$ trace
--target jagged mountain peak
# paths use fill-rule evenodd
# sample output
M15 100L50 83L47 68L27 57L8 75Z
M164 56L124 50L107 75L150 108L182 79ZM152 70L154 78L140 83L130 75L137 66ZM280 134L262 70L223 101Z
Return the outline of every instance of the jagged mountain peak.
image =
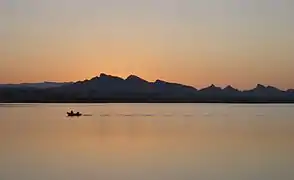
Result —
M138 76L135 75L131 75L127 77L126 80L136 81L140 81L149 82L144 79Z
M212 84L211 85L205 88L202 89L204 90L213 89L214 90L219 89L217 90L222 90L222 88L215 86L217 85Z
M110 76L105 73L100 73L99 77L107 77Z
M268 86L265 88L269 89L281 91L280 89L273 86Z
M267 87L261 84L257 84L255 89L265 89Z
M223 90L230 90L239 91L239 90L230 85L226 86Z
M160 84L166 84L168 82L158 79L153 83Z
M125 80L123 78L116 76L110 75L103 73L101 73L98 79L107 80L107 79L118 80Z
M236 89L234 88L230 85L227 86L223 89Z
M94 101L121 102L127 102L131 101L140 102L152 102L156 101L179 102L211 102L215 101L220 102L294 102L294 90L283 91L273 86L265 86L261 84L257 84L256 87L250 90L241 91L229 85L224 88L218 87L213 84L205 88L198 90L191 86L159 80L159 79L154 82L149 82L135 75L131 75L125 79L123 78L101 73L100 75L88 80L67 84L64 86L57 84L57 87L53 81L54 88L43 90L38 90L38 94L34 95L34 92L27 88L25 92L16 88L28 87L27 84L7 85L0 85L0 95L3 94L0 97L0 102L20 102L24 100L32 102L38 102L43 100L51 102L59 102L66 101L73 102L77 101L90 102ZM16 95L12 97L5 96L6 93L11 93L12 91ZM48 83L51 85L49 81L45 83L47 89ZM37 84L33 84L36 87L41 85ZM41 83L42 87L44 87L44 83ZM10 89L4 88L6 87L10 87Z

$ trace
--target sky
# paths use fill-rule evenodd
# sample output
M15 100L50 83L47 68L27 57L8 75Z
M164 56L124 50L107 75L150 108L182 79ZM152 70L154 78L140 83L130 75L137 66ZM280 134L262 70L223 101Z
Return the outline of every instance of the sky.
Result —
M150 81L158 79L192 85L196 87L203 87L213 84L224 87L229 84L242 89L253 87L258 83L276 86L282 88L294 88L294 83L292 76L294 69L294 0L154 0L24 0L0 0L0 83L10 83L52 81L64 82L88 79L98 75L102 72L123 77L134 74Z

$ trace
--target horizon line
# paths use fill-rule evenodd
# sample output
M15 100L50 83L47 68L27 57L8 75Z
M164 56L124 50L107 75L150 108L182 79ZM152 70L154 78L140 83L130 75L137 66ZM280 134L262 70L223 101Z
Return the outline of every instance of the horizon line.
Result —
M163 82L179 84L192 87L198 90L214 86L214 87L224 89L227 87L231 87L240 91L252 90L250 88L248 89L241 89L229 84L228 85L220 86L216 85L215 83L209 84L205 86L201 87L196 87L192 85L180 83L181 82L174 82L166 80L159 79L153 80L155 81L150 81L140 77L140 76L132 74L129 75L125 77L120 76L116 75L113 75L101 72L99 75L94 76L89 79L90 78L86 78L82 80L66 81L56 81L52 80L48 81L48 80L43 81L29 82L11 83L0 83L0 85L20 85L29 84L48 83L74 83L84 81L103 76L107 76L119 78L125 80L132 76L137 77L148 82L149 83L154 83L157 81L163 81ZM285 89L277 87L272 85L260 83L256 83L252 88L255 88L259 86L264 86L265 88L272 87L276 88L282 91L285 91L294 89L294 88L285 88Z

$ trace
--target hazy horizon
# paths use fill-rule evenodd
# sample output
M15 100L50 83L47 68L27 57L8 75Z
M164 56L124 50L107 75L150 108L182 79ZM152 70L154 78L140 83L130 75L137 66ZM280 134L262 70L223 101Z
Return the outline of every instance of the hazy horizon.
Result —
M223 85L224 86L219 86L215 84L208 84L205 86L197 87L190 84L184 84L179 82L169 81L168 81L164 79L160 79L152 80L153 81L148 80L143 77L137 75L131 74L128 76L123 77L110 74L108 74L103 72L93 77L92 78L76 80L74 81L42 81L28 82L10 83L0 83L0 85L10 85L27 84L44 83L76 83L74 82L89 80L93 78L98 77L102 74L104 74L110 76L117 77L121 78L125 80L130 76L134 76L133 75L143 79L149 82L149 83L153 83L158 80L165 81L171 83L178 83L184 85L191 86L199 90L213 85L221 88L225 88L229 86L232 86L231 84ZM258 86L258 85L262 85L266 87L269 86L273 86L270 84L266 84L258 83L250 87L246 88L242 88L233 86L235 88L239 90L247 90L252 89ZM283 88L275 87L278 88L281 90L289 90L294 88Z
M282 89L294 88L294 82L290 79L290 75L294 70L294 28L293 13L294 2L286 0L275 1L271 0L249 1L233 0L154 0L144 1L126 0L122 1L116 0L103 1L99 0L54 0L50 1L40 0L1 0L0 8L0 84L49 81L60 82L76 81L90 78L99 75L101 71L115 76L126 77L132 73L150 81L158 79L200 87L205 87L211 84L223 87L229 84L240 89L253 88L257 83L275 86Z
M158 80L165 81L171 83L176 83L184 85L191 86L199 90L202 89L212 86L223 88L223 89L229 86L231 86L236 89L243 91L244 90L250 90L255 88L260 85L267 87L274 87L270 84L266 84L258 83L252 86L253 87L244 88L236 87L229 84L221 86L219 86L215 84L208 84L205 86L197 87L190 84L186 84L178 82L170 81L168 81L164 79L160 79L152 80L153 81L148 80L143 77L133 74L128 75L123 77L101 72L101 73L97 75L87 79L83 79L72 81L43 81L27 82L11 83L7 83L1 84L0 82L0 85L12 85L29 84L48 83L75 83L79 81L83 81L90 80L93 78L100 77L102 73L103 74L109 76L121 78L125 80L130 76L136 76L145 80L149 82L149 83L153 83L157 81ZM275 87L281 90L291 90L294 88L285 88Z

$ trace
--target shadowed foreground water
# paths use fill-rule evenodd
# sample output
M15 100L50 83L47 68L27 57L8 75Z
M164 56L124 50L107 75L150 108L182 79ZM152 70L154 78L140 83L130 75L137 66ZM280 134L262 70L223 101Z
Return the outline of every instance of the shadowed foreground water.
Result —
M84 179L115 180L193 180L197 179L228 180L294 180L294 105L236 105L214 104L108 104L104 105L82 104L34 104L1 104L0 109L0 180L30 180L34 179L43 180L80 180ZM77 110L92 115L78 118L66 118L65 113L71 109Z

